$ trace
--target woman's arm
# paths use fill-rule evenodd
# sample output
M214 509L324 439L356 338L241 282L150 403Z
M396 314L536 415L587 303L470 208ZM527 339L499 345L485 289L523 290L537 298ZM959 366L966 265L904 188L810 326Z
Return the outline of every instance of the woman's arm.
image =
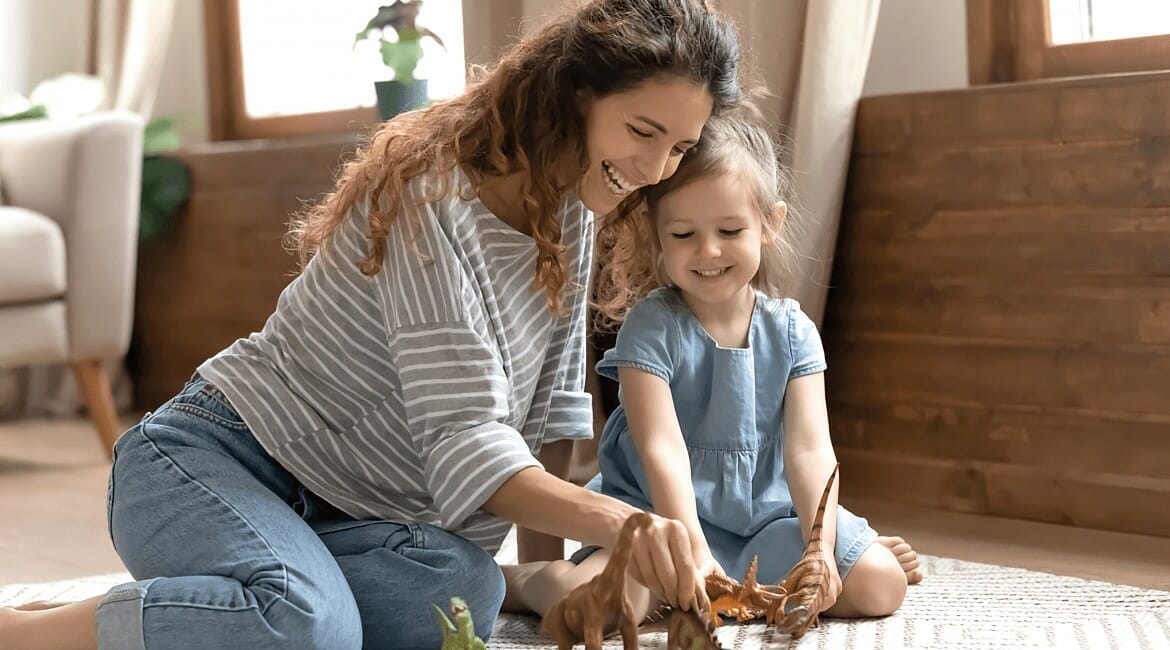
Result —
M658 376L630 367L620 367L619 374L623 397L622 401L632 436L650 485L650 499L656 513L682 522L690 533L696 562L705 563L712 557L698 520L695 495L691 477L691 465L677 418L669 385Z
M564 481L537 467L527 467L514 474L497 489L484 505L484 510L513 522L523 528L610 548L615 546L620 530L629 516L641 511L620 501ZM702 598L701 580L693 560L689 534L682 522L653 515L652 523L634 538L630 570L633 577L672 605L689 609Z
M520 563L564 559L564 538L535 531L522 527L517 530L518 558ZM548 473L562 480L568 480L570 461L574 444L573 440L562 440L544 445L539 458Z

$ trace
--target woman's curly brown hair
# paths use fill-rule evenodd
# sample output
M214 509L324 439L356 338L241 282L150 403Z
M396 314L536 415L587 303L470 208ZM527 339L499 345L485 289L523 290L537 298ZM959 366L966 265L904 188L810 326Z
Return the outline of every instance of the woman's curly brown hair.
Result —
M557 212L560 203L588 166L581 101L627 90L659 74L677 75L709 90L716 113L740 100L737 70L739 51L734 29L701 0L591 0L565 10L540 30L512 47L490 71L460 96L418 111L402 114L380 126L372 138L341 171L335 190L294 219L285 242L307 263L359 201L368 200L370 253L357 263L363 274L374 275L383 268L386 236L400 212L405 186L412 179L430 171L443 179L458 164L476 188L486 177L528 172L521 199L539 253L534 287L547 290L550 309L558 313L568 275ZM574 176L558 179L555 172L570 153L579 165ZM450 189L444 181L418 203L436 200Z
M761 218L762 240L760 267L752 282L753 287L772 297L782 297L789 286L797 253L792 243L797 238L799 225L793 208L794 194L790 172L778 161L777 148L760 112L748 102L736 109L711 119L705 126L699 143L690 150L673 176L656 185L643 188L637 200L627 200L605 222L598 234L599 259L603 260L594 295L595 325L602 330L611 329L622 322L631 305L656 288L670 284L661 266L661 247L656 226L658 205L666 195L699 179L713 175L734 174L747 180ZM773 210L777 201L788 202L787 214L783 217Z

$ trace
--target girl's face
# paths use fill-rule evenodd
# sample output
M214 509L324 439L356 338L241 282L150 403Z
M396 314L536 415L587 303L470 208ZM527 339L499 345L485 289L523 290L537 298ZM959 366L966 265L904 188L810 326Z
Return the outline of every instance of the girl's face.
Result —
M763 237L761 216L749 184L735 174L719 174L699 177L662 197L656 209L656 226L660 244L664 270L671 283L679 288L690 305L737 306L753 299L751 282L759 270Z
M684 152L696 143L713 107L712 97L705 88L674 75L661 75L649 79L628 90L588 101L585 107L586 144L589 166L578 182L577 193L586 206L597 215L609 214L632 191L658 182L674 173Z

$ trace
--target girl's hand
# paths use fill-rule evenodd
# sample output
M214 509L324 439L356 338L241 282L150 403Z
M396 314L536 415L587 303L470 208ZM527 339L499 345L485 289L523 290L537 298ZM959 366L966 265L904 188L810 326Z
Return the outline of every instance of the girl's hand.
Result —
M705 578L713 574L722 576L726 576L726 572L723 568L708 550L698 552L695 562L698 568L699 574Z
M693 559L692 543L688 531L682 522L651 514L651 522L648 526L638 529L631 541L632 549L629 568L630 575L653 592L658 597L676 608L696 611L701 607L709 607L703 576Z
M822 546L822 551L824 559L828 568L828 573L826 579L825 597L822 601L820 611L822 612L828 609L834 605L839 597L843 588L843 582L840 576L832 549Z

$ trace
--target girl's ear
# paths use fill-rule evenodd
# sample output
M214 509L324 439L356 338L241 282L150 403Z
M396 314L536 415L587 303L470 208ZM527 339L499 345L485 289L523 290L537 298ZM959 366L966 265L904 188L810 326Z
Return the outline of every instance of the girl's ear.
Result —
M787 214L787 204L783 201L777 201L773 207L773 217L775 221L777 230L781 229Z
M783 226L784 221L787 215L787 204L783 201L777 201L772 208L771 218L768 225L763 229L765 237L765 242L772 243L772 239L779 236Z

